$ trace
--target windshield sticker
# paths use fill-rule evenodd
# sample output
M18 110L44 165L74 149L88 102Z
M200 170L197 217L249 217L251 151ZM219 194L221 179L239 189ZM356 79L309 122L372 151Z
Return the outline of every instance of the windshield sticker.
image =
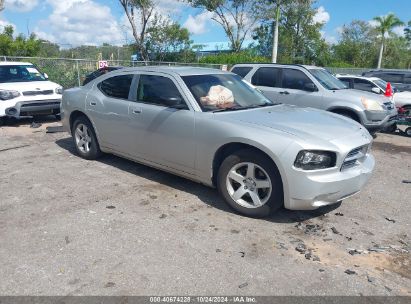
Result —
M40 73L36 68L28 67L26 68L29 73L34 74L40 74Z

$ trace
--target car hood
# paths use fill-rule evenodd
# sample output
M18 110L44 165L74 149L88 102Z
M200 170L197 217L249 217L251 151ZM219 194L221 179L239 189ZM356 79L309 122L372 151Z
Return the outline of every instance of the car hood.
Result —
M341 99L353 101L361 101L362 98L365 98L374 100L382 104L386 103L387 102L391 100L389 98L382 95L378 95L370 92L353 89L344 89L342 90L337 90L333 91L333 94L337 97Z
M7 90L16 90L21 92L24 91L48 90L53 90L61 86L51 81L31 81L29 82L22 82L4 83L0 83L0 89Z
M402 92L398 92L394 94L394 100L400 99L403 100L411 100L411 92L407 91L400 91Z
M360 124L342 116L313 108L303 108L290 105L279 105L275 106L255 109L215 113L217 119L230 120L236 123L241 122L274 129L298 136L303 139L310 139L314 138L322 140L330 140L347 136L356 132L363 128Z

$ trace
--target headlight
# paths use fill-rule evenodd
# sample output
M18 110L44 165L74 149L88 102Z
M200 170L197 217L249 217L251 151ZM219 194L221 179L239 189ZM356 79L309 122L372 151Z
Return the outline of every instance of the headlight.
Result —
M0 90L0 99L3 100L9 100L17 97L21 95L20 94L18 91L12 90Z
M364 97L360 99L362 103L365 108L366 109L372 111L382 111L384 110L381 104L378 102L374 100L365 98Z
M336 162L336 155L334 152L324 151L308 150L304 150L299 152L294 163L294 167L300 168L304 170L312 170L330 168L335 166Z
M55 93L58 94L62 95L63 93L63 88L62 87L58 87L55 89Z

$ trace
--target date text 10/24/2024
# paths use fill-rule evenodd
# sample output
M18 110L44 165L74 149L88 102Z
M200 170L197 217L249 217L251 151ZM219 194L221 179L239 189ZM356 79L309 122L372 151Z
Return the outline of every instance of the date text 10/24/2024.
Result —
M255 303L257 302L255 297L243 296L232 296L228 297L224 296L197 296L193 297L185 296L158 296L156 297L150 297L150 303Z

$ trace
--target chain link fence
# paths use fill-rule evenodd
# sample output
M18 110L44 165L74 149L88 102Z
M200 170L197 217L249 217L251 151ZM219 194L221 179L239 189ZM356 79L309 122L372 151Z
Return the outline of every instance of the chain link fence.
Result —
M0 61L18 61L31 63L37 66L42 72L47 74L50 80L59 84L66 88L74 87L81 85L86 75L98 69L98 60L86 59L51 58L31 57L0 56ZM164 66L191 66L221 69L228 65L214 64L190 63L171 62L137 61L108 60L108 66L118 66L129 67L161 65ZM326 67L327 70L334 74L348 74L359 75L371 69L365 68L344 68Z
M0 61L15 61L32 63L38 67L42 72L47 74L50 80L59 84L65 88L69 88L81 85L86 75L98 69L98 60L86 59L51 58L33 57L0 56ZM187 63L169 62L155 62L133 61L107 60L108 66L118 66L129 67L161 65L164 66L192 66L213 68L217 69L221 69L223 65L215 64Z

